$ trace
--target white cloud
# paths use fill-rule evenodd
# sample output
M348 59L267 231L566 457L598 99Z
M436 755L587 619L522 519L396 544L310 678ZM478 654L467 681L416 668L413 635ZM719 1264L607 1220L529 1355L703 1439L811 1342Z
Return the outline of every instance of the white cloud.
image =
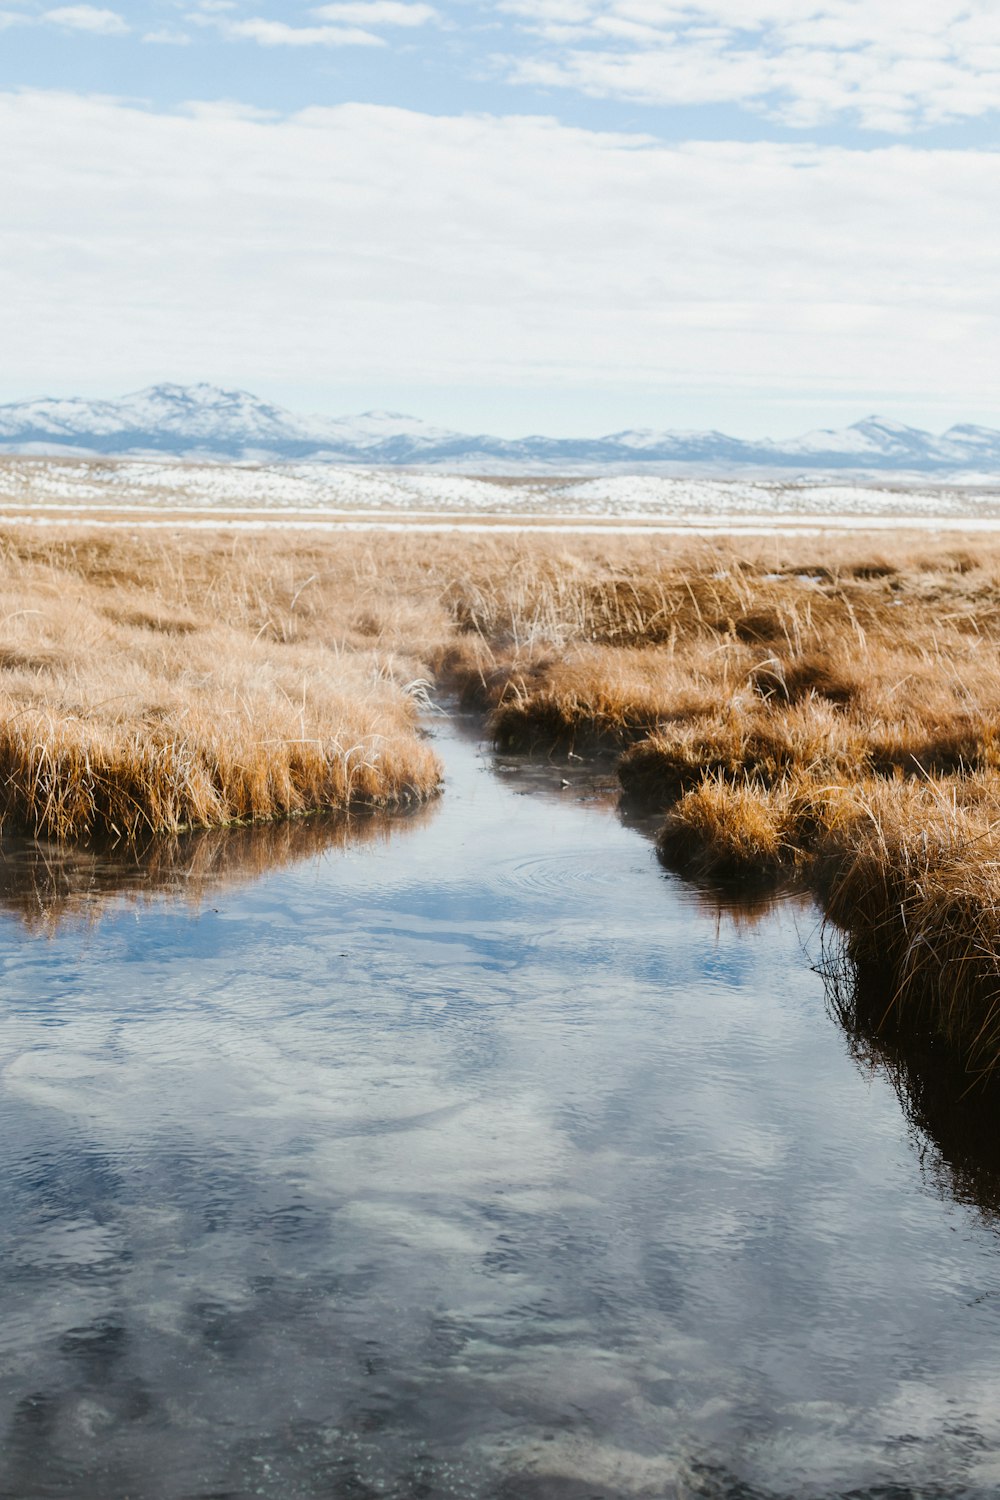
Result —
M346 0L346 2L324 5L314 9L314 14L326 20L342 23L352 23L364 26L384 26L417 27L439 20L439 14L432 6L421 3L406 3L402 0Z
M128 34L130 28L122 16L111 10L83 4L60 7L43 13L41 19L52 24L68 29L108 36Z
M1000 233L1000 156L988 151L922 151L898 145L867 152L767 143L662 144L645 137L594 133L538 118L436 117L364 104L310 109L284 119L219 105L166 116L101 98L21 93L0 96L0 200L13 207L0 219L0 347L25 388L69 389L94 379L123 390L153 348L163 370L228 370L245 385L295 379L307 368L315 381L611 388L614 384L789 390L841 400L860 390L931 399L942 391L978 410L999 401L1000 284L995 249Z
M384 46L384 40L372 32L350 27L322 26L294 27L282 22L259 18L252 18L243 21L227 22L225 28L226 34L232 37L250 39L264 46L312 47L317 46Z
M849 117L871 129L901 133L918 126L960 121L995 112L1000 108L1000 9L993 0L744 0L704 0L675 4L665 0L503 0L502 6L534 41L532 50L508 61L514 79L537 86L574 88L589 95L671 105L734 103L765 111L788 124L805 128Z

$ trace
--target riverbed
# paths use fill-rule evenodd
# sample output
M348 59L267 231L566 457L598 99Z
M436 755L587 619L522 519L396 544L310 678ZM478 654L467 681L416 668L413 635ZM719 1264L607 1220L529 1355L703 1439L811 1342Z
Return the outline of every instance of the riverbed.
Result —
M301 823L275 848L245 830L144 866L7 842L0 886L0 1108L5 1252L0 1272L0 1496L172 1500L228 1496L568 1500L694 1497L730 1500L994 1496L1000 1488L1000 1246L991 1212L960 1194L879 1067L865 1063L830 1013L817 912L792 894L748 906L696 889L658 867L645 825L628 823L600 766L494 757L469 722L442 716L431 723L448 778L441 801L397 820Z

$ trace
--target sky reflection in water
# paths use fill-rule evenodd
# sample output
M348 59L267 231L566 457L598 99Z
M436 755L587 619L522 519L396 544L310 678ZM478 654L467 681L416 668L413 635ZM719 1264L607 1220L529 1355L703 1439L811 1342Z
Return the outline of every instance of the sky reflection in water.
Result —
M1000 1266L993 1229L922 1174L890 1084L857 1068L801 947L815 941L815 916L787 902L753 925L718 921L699 896L658 870L647 842L616 819L583 774L559 791L559 777L492 760L445 723L439 741L450 770L446 799L390 836L350 840L319 824L263 855L253 839L208 851L194 885L177 858L145 903L118 897L124 878L87 866L61 908L39 872L4 876L0 1045L5 1251L0 1286L0 1494L20 1497L371 1496L419 1497L834 1496L896 1482L895 1496L995 1495L1000 1484ZM296 865L294 838L313 839Z

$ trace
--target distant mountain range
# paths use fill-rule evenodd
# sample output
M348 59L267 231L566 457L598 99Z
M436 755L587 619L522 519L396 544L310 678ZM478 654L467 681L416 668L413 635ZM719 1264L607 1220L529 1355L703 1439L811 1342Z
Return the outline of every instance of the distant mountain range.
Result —
M0 406L0 452L92 456L168 456L176 459L257 461L314 460L373 466L426 466L481 473L561 473L600 470L787 473L900 474L947 476L1000 474L1000 430L972 425L956 425L940 436L874 416L843 429L816 431L786 442L740 440L715 431L626 430L595 439L528 437L516 440L450 431L395 412L377 411L342 418L302 417L243 392L204 384L189 386L162 384L113 401L45 398Z

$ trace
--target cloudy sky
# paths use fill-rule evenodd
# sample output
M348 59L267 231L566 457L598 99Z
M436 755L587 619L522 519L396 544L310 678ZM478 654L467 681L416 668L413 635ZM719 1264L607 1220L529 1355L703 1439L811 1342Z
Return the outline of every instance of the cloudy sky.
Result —
M103 5L0 1L0 400L39 394L115 395L163 379L237 384L297 408L335 413L387 405L456 426L503 432L601 433L628 425L719 427L740 434L781 436L878 412L939 430L957 419L1000 423L1000 154L1000 5L983 0L430 0L123 0Z

